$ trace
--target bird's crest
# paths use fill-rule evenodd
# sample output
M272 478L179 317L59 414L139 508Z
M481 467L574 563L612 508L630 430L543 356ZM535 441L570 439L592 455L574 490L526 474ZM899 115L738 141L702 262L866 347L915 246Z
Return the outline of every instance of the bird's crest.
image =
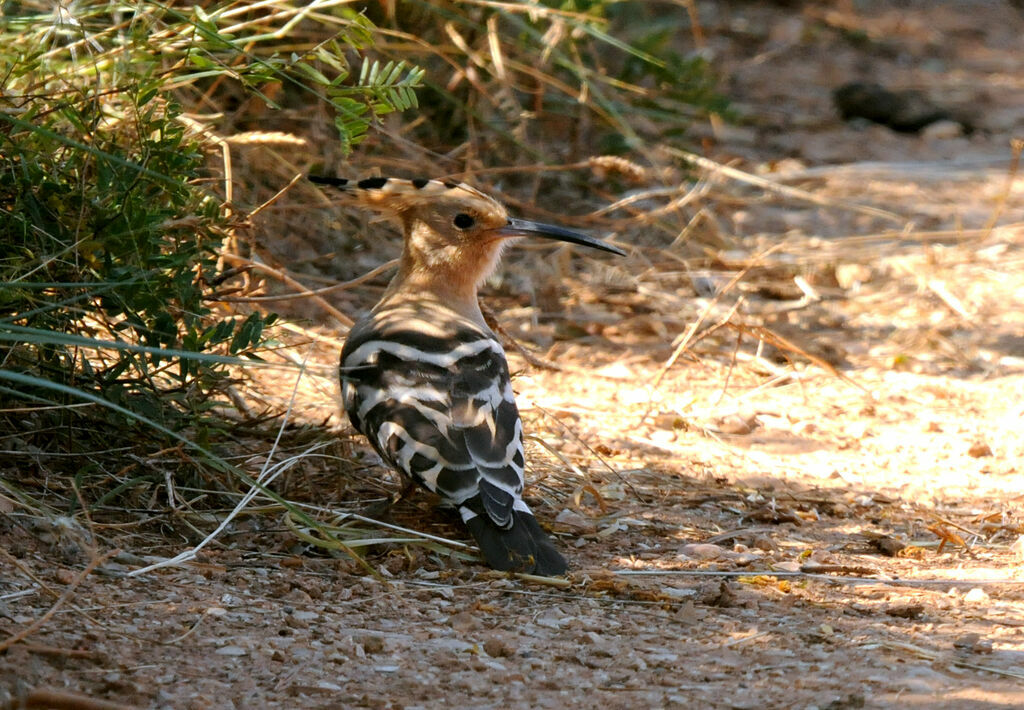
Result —
M340 191L344 199L355 205L380 211L399 213L418 206L450 201L469 207L473 207L482 212L497 211L504 214L506 209L493 198L465 183L421 178L412 180L398 178L374 177L358 180L310 175L309 180L316 184L332 186Z

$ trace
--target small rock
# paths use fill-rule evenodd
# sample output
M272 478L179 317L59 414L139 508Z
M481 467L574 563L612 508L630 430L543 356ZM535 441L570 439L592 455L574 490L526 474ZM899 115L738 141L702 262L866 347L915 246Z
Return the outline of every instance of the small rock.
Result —
M707 614L706 610L698 609L692 600L687 600L681 604L675 615L676 620L684 624L695 624L703 619Z
M572 532L593 532L595 526L591 521L582 515L566 508L559 513L554 520L555 525Z
M624 380L630 380L634 379L635 375L634 371L624 363L616 362L599 369L594 373L603 377Z
M218 655L238 657L247 655L248 651L238 646L229 645L219 648L214 652Z
M751 414L739 414L737 413L720 418L715 423L719 431L724 434L735 435L743 435L750 434L760 423L755 415Z
M568 617L560 616L553 613L549 613L536 618L535 621L536 625L546 628L553 629L560 629L572 620Z
M512 656L514 651L505 643L500 639L492 637L485 641L483 645L483 649L487 655L493 658Z
M833 91L833 100L843 120L861 118L884 125L901 132L918 132L931 124L938 122L953 121L950 112L933 104L920 92L912 90L891 91L877 84L864 82L851 82L840 87Z
M950 139L959 137L964 135L964 126L960 123L954 120L941 120L930 124L921 131L921 136L925 139Z
M755 129L741 126L723 124L716 129L716 135L719 141L723 143L750 145L757 143L758 139L758 134Z
M297 587L295 587L284 596L283 600L292 604L303 605L312 604L313 600L309 594L303 590Z
M728 283L728 278L724 278L719 275L712 272L691 271L690 274L690 279L695 292L699 297L706 298L710 298L716 295L722 287Z
M696 589L690 588L683 588L667 587L662 590L664 595L672 599L683 599L691 597L695 597L698 593Z
M448 624L454 629L460 631L471 631L481 628L481 622L472 614L466 611L462 611L453 615L448 618Z
M1014 543L1011 544L1009 549L1016 557L1020 561L1024 560L1024 535L1020 535Z
M887 536L882 536L869 540L869 545L884 555L891 557L895 557L906 547L905 543L893 537Z
M859 440L875 435L871 430L869 420L851 422L846 428L846 433L852 440Z
M720 558L724 555L725 550L717 545L706 543L694 543L685 545L680 548L680 553L688 557L704 560L711 560Z
M802 524L802 520L796 511L790 509L783 506L772 504L766 504L750 511L748 514L748 518L753 521L776 524L791 523L798 526Z
M280 566L293 569L300 568L304 565L304 559L298 555L284 558L279 561Z
M968 450L968 455L974 458L988 457L994 455L988 444L982 441L977 441L972 444Z
M868 282L872 279L873 273L869 266L862 264L850 263L852 264L840 264L835 267L835 277L839 287L845 290L857 289L861 285Z
M733 560L737 567L746 567L761 560L763 556L762 554L757 554L753 552L742 552Z
M794 435L799 436L811 435L819 431L819 428L817 424L811 421L804 420L796 423L792 426L791 430Z
M906 604L891 607L886 609L886 613L890 616L907 619L916 619L922 617L925 607L921 604Z
M669 444L677 440L677 434L674 430L662 429L656 429L650 433L649 437L651 441L661 444Z
M992 653L993 649L993 645L991 640L983 637L978 633L972 632L964 635L954 640L954 648L960 651L975 653Z
M362 646L363 651L367 654L383 653L385 647L384 640L382 637L375 635L364 635L355 640Z
M288 628L297 629L308 629L310 625L309 621L298 617L293 614L288 614L284 619L285 624Z
M964 595L963 600L965 603L978 604L990 601L990 596L982 588L973 588Z
M839 502L834 502L831 507L830 513L833 517L840 518L844 518L851 517L852 511L850 507L843 503Z
M699 590L697 601L705 605L710 606L727 608L735 605L736 595L729 583L723 580L718 583L718 585L711 584L704 586Z

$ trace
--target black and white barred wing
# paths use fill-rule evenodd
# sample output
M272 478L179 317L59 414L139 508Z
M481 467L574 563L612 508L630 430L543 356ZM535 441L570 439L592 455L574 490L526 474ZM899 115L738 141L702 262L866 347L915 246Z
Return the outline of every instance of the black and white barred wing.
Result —
M494 339L483 335L458 340L425 338L420 335L396 333L386 340L366 339L343 352L342 377L345 406L355 426L365 434L386 462L456 504L468 503L477 515L485 513L496 525L509 527L513 510L522 493L524 461L521 426L502 349Z
M456 505L489 564L497 569L562 575L567 566L521 498L524 482L523 433L501 345L484 333L474 332L459 338L430 339L419 333L391 334L387 340L353 333L342 355L342 385L345 407L354 425L365 435L386 462Z
M466 358L453 378L451 390L451 427L456 436L461 435L467 451L479 474L478 487L481 511L470 498L461 513L467 521L475 514L486 514L498 527L507 528L513 524L513 510L530 511L521 500L524 483L524 458L522 425L515 402L504 354L497 341L490 340L491 346L472 358Z

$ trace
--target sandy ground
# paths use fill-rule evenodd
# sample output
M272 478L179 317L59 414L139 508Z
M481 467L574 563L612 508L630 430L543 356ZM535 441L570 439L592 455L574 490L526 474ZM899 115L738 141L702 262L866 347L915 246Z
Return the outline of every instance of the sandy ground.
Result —
M243 515L193 563L131 578L125 573L189 544L170 524L162 542L103 523L97 531L125 551L110 558L90 557L84 520L41 529L4 510L0 518L0 639L25 634L0 655L0 708L37 689L88 694L72 707L235 708L584 708L995 708L1024 706L1024 178L1008 181L1010 137L1024 138L1024 82L1019 51L1024 15L1003 3L914 3L901 12L869 2L799 10L744 3L701 4L709 48L728 75L726 88L748 119L715 142L712 156L818 196L825 205L748 190L749 198L710 206L735 262L753 266L744 281L715 297L697 294L695 279L727 280L737 268L693 275L654 251L639 250L623 265L567 273L559 312L548 318L509 294L491 300L510 334L563 366L563 371L537 370L509 349L529 441L529 498L572 562L567 585L507 579L444 549L390 543L369 550L376 578L344 556L332 558L301 544L276 515ZM358 468L347 484L322 486L338 459L309 459L279 480L281 493L338 506L348 490L396 492L337 416L330 373L337 349L315 348L294 415L324 436L342 440L329 452ZM978 128L969 136L900 135L878 126L843 124L829 105L828 91L841 82L867 78L898 88L918 88L974 112ZM397 503L389 518L415 530L463 541L458 528L421 493ZM267 381L254 397L286 403L291 383ZM841 202L873 205L900 216L896 222L845 208ZM634 276L609 289L614 268ZM294 435L283 451L306 448ZM98 571L79 575L91 558Z

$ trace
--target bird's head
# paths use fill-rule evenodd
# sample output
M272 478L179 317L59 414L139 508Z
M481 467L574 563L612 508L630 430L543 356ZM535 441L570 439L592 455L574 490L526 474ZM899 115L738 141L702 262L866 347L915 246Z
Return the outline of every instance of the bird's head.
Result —
M467 184L424 179L370 178L357 181L309 175L310 182L337 187L344 202L393 216L402 223L405 242L401 270L406 273L421 272L468 282L474 288L491 273L500 256L503 245L511 238L534 236L567 242L624 255L621 249L598 239L552 225L512 218L501 203Z

